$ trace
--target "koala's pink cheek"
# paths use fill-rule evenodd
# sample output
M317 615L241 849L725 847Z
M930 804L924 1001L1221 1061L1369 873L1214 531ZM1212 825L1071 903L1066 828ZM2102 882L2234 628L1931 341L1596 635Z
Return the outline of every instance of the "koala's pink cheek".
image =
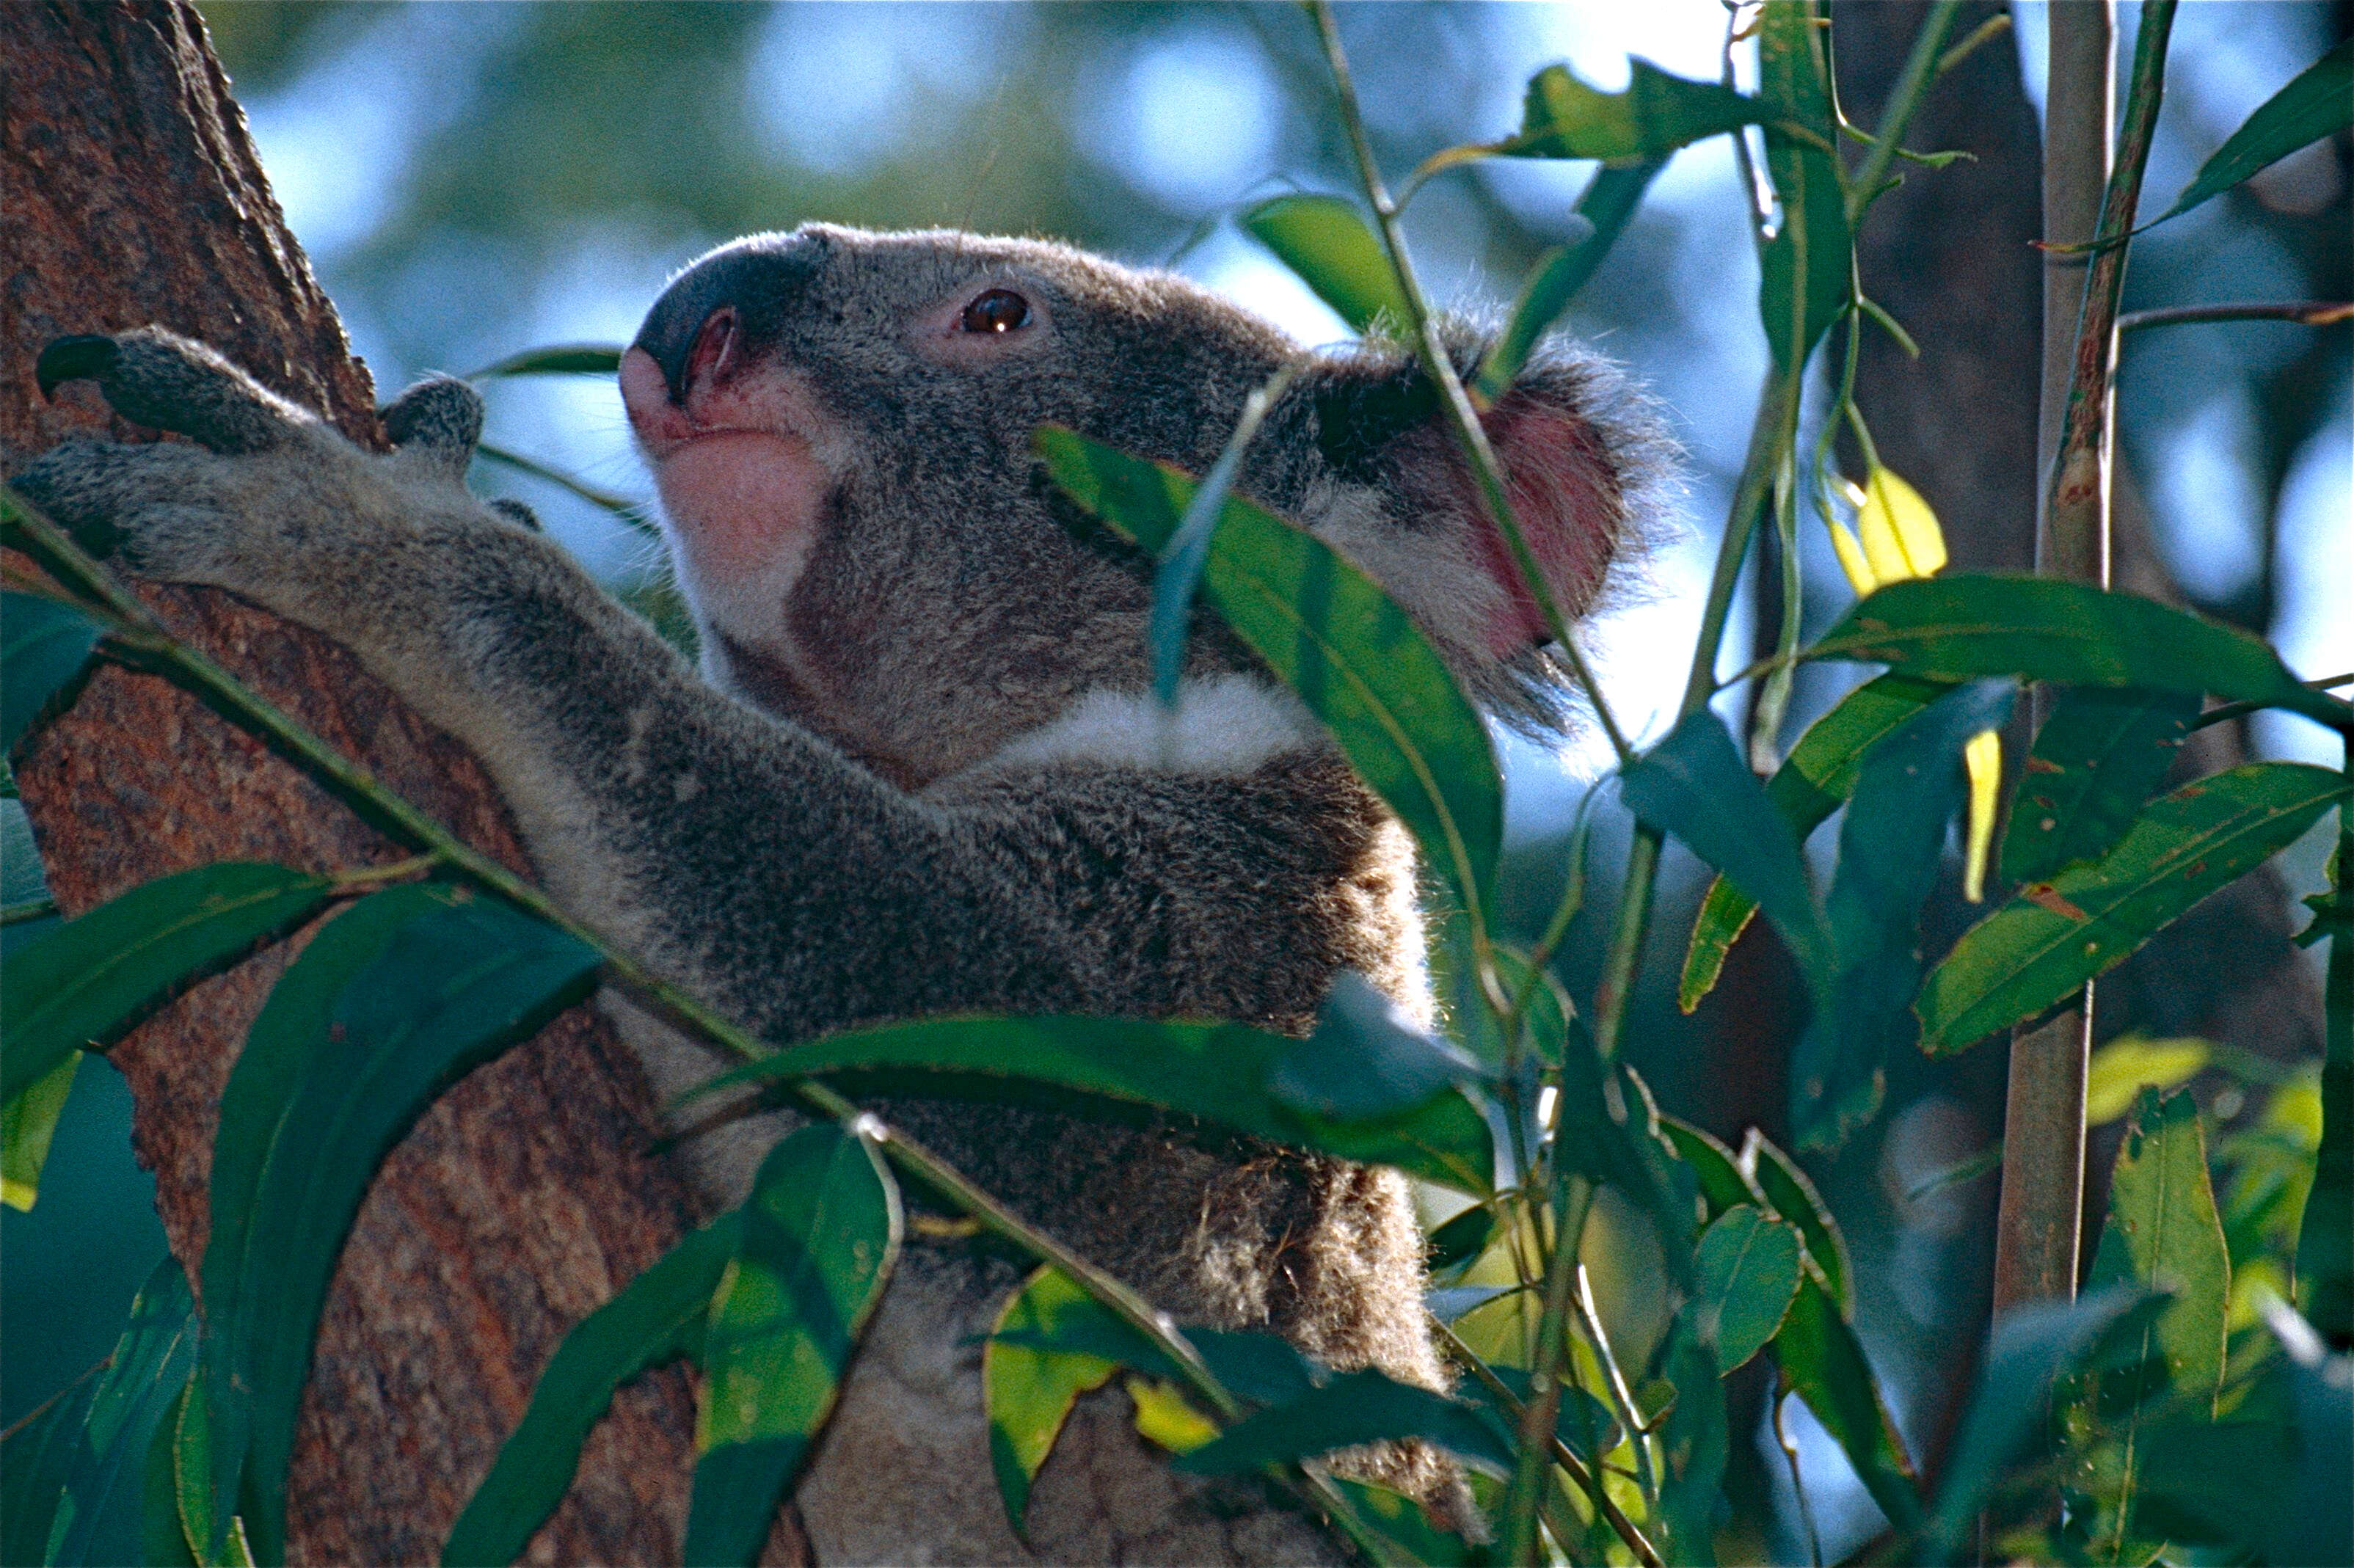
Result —
M751 574L796 569L810 545L827 487L827 477L802 440L763 432L740 431L705 435L673 451L661 465L657 478L663 503L690 569L706 578L730 579Z

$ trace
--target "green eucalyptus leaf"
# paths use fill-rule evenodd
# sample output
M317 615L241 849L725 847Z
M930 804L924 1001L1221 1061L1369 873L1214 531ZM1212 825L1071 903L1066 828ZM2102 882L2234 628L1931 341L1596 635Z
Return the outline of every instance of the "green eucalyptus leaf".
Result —
M1000 1098L1014 1085L1034 1086L1084 1112L1132 1118L1141 1107L1173 1110L1277 1142L1396 1167L1424 1179L1484 1197L1493 1185L1493 1140L1484 1118L1459 1092L1448 1088L1405 1112L1363 1121L1341 1121L1297 1108L1270 1091L1270 1080L1298 1042L1242 1025L1052 1016L929 1020L850 1032L799 1044L790 1052L730 1070L697 1090L698 1096L788 1077L816 1076L894 1094Z
M1589 226L1587 233L1541 256L1523 283L1502 333L1481 361L1473 388L1490 405L1505 396L1537 343L1601 264L1638 207L1643 193L1667 159L1659 154L1625 166L1598 169L1574 209Z
M189 1533L185 1530L179 1513L175 1467L176 1436L180 1421L196 1389L193 1380L184 1382L153 1430L142 1467L142 1499L140 1509L140 1552L135 1561L151 1568L197 1568Z
M1712 1350L1721 1372L1737 1369L1775 1337L1797 1291L1802 1272L1800 1238L1795 1229L1766 1215L1755 1205L1742 1204L1727 1210L1705 1228L1694 1248L1694 1295L1685 1308L1701 1340Z
M1924 1513L1918 1481L1859 1337L1839 1304L1819 1282L1809 1277L1802 1280L1770 1348L1782 1376L1840 1446L1863 1485L1896 1530L1908 1534L1920 1527Z
M1852 1316L1852 1270L1844 1237L1817 1187L1795 1161L1753 1127L1747 1131L1739 1159L1741 1171L1780 1218L1798 1227L1808 1254L1843 1315Z
M2084 685L2145 688L2280 706L2335 727L2347 724L2354 707L2299 683L2271 648L2250 635L2150 599L2061 578L1998 574L1955 574L1887 584L1857 604L1805 656L1884 663L1912 675L1953 681L2000 675Z
M2091 1288L2129 1284L2174 1298L2145 1332L2144 1355L2132 1358L2137 1365L2162 1354L2163 1380L2144 1392L2169 1385L2211 1416L2222 1383L2232 1270L2226 1244L2208 1174L2204 1139L2196 1105L2187 1089L2163 1099L2154 1088L2139 1094L2114 1168L2109 1206L2088 1283Z
M210 1568L253 1568L253 1561L241 1520L234 1518L217 1522L214 1511L215 1455L202 1368L176 1405L173 1420L171 1467L176 1517L191 1559Z
M176 983L219 965L308 914L328 895L334 885L324 877L272 863L224 862L148 882L11 951L0 982L0 1017L6 1018L5 1058L0 1058L0 1102L10 1101L78 1049L101 1047Z
M1995 681L1959 685L1904 722L1874 747L1864 761L1840 830L1839 867L1827 905L1838 965L1791 1061L1791 1124L1801 1150L1835 1150L1879 1108L1888 1053L1912 1044L1918 1025L1910 1009L1920 977L1917 919L1942 863L1947 826L1967 798L1962 752L1970 736L2003 724L2015 694L2009 682Z
M1659 1119L1661 1132L1674 1147L1680 1159L1695 1171L1706 1222L1712 1223L1732 1208L1761 1202L1762 1194L1755 1191L1731 1150L1709 1132L1681 1119L1663 1115Z
M1280 1055L1267 1083L1272 1097L1293 1108L1330 1120L1359 1121L1396 1115L1426 1104L1456 1085L1482 1077L1480 1066L1450 1042L1416 1023L1397 1003L1352 969L1338 974L1320 1012L1316 1029Z
M1231 1427L1212 1442L1175 1457L1174 1467L1201 1474L1244 1471L1384 1439L1418 1436L1454 1453L1468 1463L1504 1475L1511 1472L1513 1450L1509 1436L1487 1412L1422 1387L1399 1383L1378 1370L1369 1368L1340 1375L1290 1403L1259 1412Z
M2299 1307L2339 1344L2354 1338L2354 1225L2348 1217L2354 1213L2354 1060L2342 1047L2328 1054L2321 1074L2322 1131L2310 1192L2306 1203L2295 1255ZM2354 942L2354 936L2338 936L2336 942Z
M705 1319L723 1274L740 1248L742 1212L732 1211L685 1237L568 1332L541 1373L523 1418L451 1529L440 1560L450 1566L515 1561L571 1485L583 1445L620 1386L645 1371L674 1359L701 1353Z
M1716 83L1676 77L1640 58L1631 58L1629 87L1615 94L1588 86L1562 65L1548 66L1534 75L1525 92L1522 131L1515 136L1489 149L1499 155L1616 161L1659 156L1697 141L1762 121L1771 111L1766 104Z
M1655 1373L1674 1387L1674 1402L1659 1427L1658 1446L1661 1467L1654 1542L1667 1563L1708 1566L1714 1563L1714 1519L1730 1451L1729 1425L1719 1366L1687 1312L1674 1319L1655 1357Z
M96 1375L89 1372L9 1429L0 1443L0 1563L30 1565L45 1563L69 1472L81 1453Z
M625 348L618 344L580 344L543 345L517 352L470 373L464 379L478 380L535 375L588 375L609 376L616 375Z
M1483 1253L1496 1231L1497 1220L1493 1208L1475 1204L1434 1228L1428 1235L1429 1266L1435 1272L1471 1260Z
M1212 542L1204 582L1222 616L1330 729L1364 781L1396 810L1432 863L1470 908L1487 907L1502 834L1502 788L1489 732L1437 652L1397 603L1365 572L1318 538L1239 497L1228 496ZM1033 443L1059 486L1132 544L1157 554L1167 547L1195 487L1186 475L1050 425L1038 430Z
M1834 144L1837 136L1819 12L1813 0L1766 0L1758 17L1759 102L1773 118L1766 122L1766 161L1781 211L1780 221L1762 257L1759 310L1775 362L1795 375L1834 320L1845 311L1855 293L1852 241Z
M1948 683L1889 673L1853 689L1806 731L1766 786L1766 796L1789 821L1792 832L1801 842L1850 795L1864 755L1874 744L1950 688ZM1689 1014L1715 984L1726 954L1755 911L1755 902L1721 875L1711 884L1694 927L1679 987L1679 1006Z
M1413 319L1405 292L1384 246L1353 202L1329 196L1292 195L1260 203L1241 216L1242 227L1267 246L1354 330L1363 333L1382 320L1397 329Z
M77 680L105 629L99 622L74 607L45 596L0 590L0 753L11 752L53 700Z
M1328 1481L1346 1500L1360 1526L1389 1545L1395 1554L1388 1560L1440 1568L1461 1568L1474 1560L1474 1550L1463 1537L1435 1526L1421 1503L1390 1489L1335 1475Z
M20 1211L30 1212L37 1198L40 1178L58 1120L68 1099L81 1060L81 1053L70 1052L47 1075L27 1086L0 1108L0 1202Z
M207 1307L207 1385L216 1448L216 1521L226 1520L240 1457L256 1506L244 1519L260 1560L283 1560L286 1472L318 1314L345 1236L377 1164L437 1095L578 998L594 980L597 950L525 915L458 888L415 884L376 894L323 929L281 982L256 1022L225 1094L215 1152L216 1179L204 1272Z
M1002 1309L983 1352L983 1381L992 1467L1009 1520L1017 1536L1025 1532L1029 1492L1079 1395L1104 1385L1125 1359L1054 1345L1068 1323L1082 1317L1101 1317L1129 1337L1137 1337L1059 1270L1049 1266L1039 1268Z
M1999 873L2005 882L2026 883L2045 879L2072 863L2101 855L2115 843L2164 777L2201 705L2194 694L2080 686L2060 693L2033 740L2001 844Z
M2354 40L2347 40L2329 50L2259 107L2200 169L2188 188L2155 223L2184 213L2245 180L2277 160L2316 141L2346 130L2354 121Z
M1764 788L1743 762L1722 722L1710 708L1701 707L1684 717L1670 734L1637 760L1623 777L1622 791L1627 806L1650 826L1670 833L1758 902L1816 988L1827 980L1834 956L1831 939L1787 818L1769 802Z
M1571 1170L1617 1189L1649 1216L1659 1237L1671 1279L1683 1284L1691 1277L1693 1240L1699 1229L1699 1184L1691 1167L1679 1158L1646 1083L1625 1063L1603 1064L1583 1020L1573 1018L1566 1040L1556 1114L1555 1150Z
M159 1427L188 1383L195 1364L197 1333L194 1298L179 1265L168 1255L158 1264L134 1299L126 1326L91 1391L79 1446L62 1480L62 1495L51 1522L45 1563L98 1568L140 1560L144 1543L148 1458Z
M1916 1002L1925 1050L1947 1054L2050 1007L2117 963L2182 913L2286 846L2347 791L2341 775L2303 764L2256 762L2199 779L2148 805L2118 844L2095 862L2069 867L2046 883L2032 884L1969 930L1930 973Z
M788 1136L766 1158L741 1213L738 1251L724 1273L712 1303L702 1354L707 1379L697 1423L697 1458L683 1554L688 1564L751 1564L758 1554L786 1485L834 1407L843 1371L883 1294L901 1244L902 1218L897 1188L868 1136L820 1123Z

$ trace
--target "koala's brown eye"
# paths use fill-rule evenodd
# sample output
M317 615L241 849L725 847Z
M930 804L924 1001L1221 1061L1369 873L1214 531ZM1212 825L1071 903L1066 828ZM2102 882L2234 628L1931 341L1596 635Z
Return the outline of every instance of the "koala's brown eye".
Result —
M961 330L968 333L1000 334L1010 332L1028 324L1032 314L1029 303L1023 295L1010 289L993 288L981 293L966 305L960 318Z

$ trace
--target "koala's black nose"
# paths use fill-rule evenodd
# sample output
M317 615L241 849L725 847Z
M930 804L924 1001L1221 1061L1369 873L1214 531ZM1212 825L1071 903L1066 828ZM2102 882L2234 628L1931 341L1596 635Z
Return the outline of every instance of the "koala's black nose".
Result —
M660 365L672 401L683 401L696 366L696 345L716 318L731 312L736 348L747 355L772 346L784 322L790 316L827 259L830 244L822 235L798 231L790 234L758 236L737 241L705 255L675 278L649 312L632 345L644 350Z

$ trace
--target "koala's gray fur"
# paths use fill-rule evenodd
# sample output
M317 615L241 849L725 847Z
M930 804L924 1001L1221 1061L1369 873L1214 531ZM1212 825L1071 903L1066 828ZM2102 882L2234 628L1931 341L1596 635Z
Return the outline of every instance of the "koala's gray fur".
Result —
M1341 969L1355 969L1426 1020L1415 864L1405 833L1309 720L1208 614L1198 620L1180 715L1156 717L1143 646L1150 566L1089 528L1044 480L1028 440L1048 420L1199 471L1214 459L1249 391L1300 350L1195 286L1044 243L812 228L727 247L674 281L641 334L640 390L657 427L724 393L767 419L746 449L801 476L797 532L770 530L766 503L666 493L706 657L701 678L555 546L461 487L481 406L459 383L426 382L386 412L398 451L366 455L201 347L151 328L73 355L122 411L203 445L68 443L17 478L31 498L146 576L226 587L334 637L483 758L511 805L551 892L581 918L746 1024L781 1044L879 1019L980 1010L1219 1016L1301 1032ZM1189 1322L1276 1330L1326 1361L1445 1386L1421 1312L1420 1240L1398 1176L1161 1122L1109 1126L1032 1107L912 1101L887 1114L1001 1197ZM1011 1536L991 1480L976 1345L1018 1272L976 1246L914 1236L797 1499L822 1562L1324 1561L1331 1542L1255 1491L1176 1478L1133 1436L1115 1391L1087 1403L1039 1480L1027 1544ZM1418 615L1475 691L1525 722L1549 715L1538 651L1496 644L1506 593L1479 562L1445 446L1400 355L1377 349L1308 369L1267 420L1242 486L1357 554ZM1659 464L1651 421L1606 366L1556 352L1516 392L1567 478L1595 491L1565 559L1605 562L1641 524ZM734 1202L779 1124L773 1115L705 1127L688 1145L711 1201ZM621 1001L610 1002L664 1095L725 1065ZM989 286L1034 301L1039 332L974 344L928 324ZM1445 1463L1411 1446L1366 1461L1378 1477L1452 1510L1468 1502ZM1561 585L1573 613L1600 588L1596 567ZM750 565L719 573L696 554L726 544Z

